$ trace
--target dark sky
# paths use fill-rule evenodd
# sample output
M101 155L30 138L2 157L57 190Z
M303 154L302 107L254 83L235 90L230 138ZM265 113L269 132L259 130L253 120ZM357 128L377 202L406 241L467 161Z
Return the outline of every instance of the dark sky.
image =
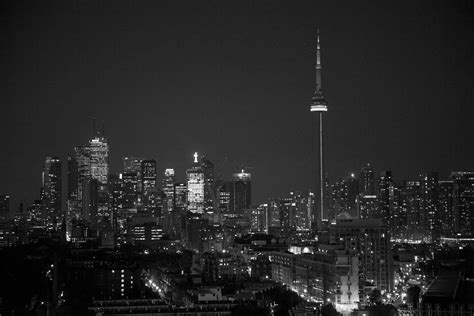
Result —
M166 168L175 168L181 181L195 151L204 154L219 167L226 156L229 161L222 166L225 176L240 165L252 166L254 203L296 189L314 188L316 180L314 117L309 113L309 103L314 90L315 34L319 26L321 32L324 91L330 105L326 118L327 146L327 170L332 181L371 162L378 171L391 169L395 179L414 178L422 171L437 170L444 179L451 170L473 169L474 11L472 2L406 1L389 2L339 1L112 1L3 1L1 17L1 118L0 193L12 194L16 200L28 202L38 197L42 165L46 155L65 155L77 145L84 144L92 133L92 117L105 121L106 133L110 141L112 172L119 172L122 156L133 155L158 159L160 173Z

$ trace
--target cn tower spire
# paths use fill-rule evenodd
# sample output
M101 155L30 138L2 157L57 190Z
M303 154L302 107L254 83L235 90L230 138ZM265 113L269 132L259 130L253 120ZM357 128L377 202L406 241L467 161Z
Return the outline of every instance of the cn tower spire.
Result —
M321 72L321 56L320 47L319 28L317 31L317 41L316 60L316 86L315 93L320 93L322 94Z

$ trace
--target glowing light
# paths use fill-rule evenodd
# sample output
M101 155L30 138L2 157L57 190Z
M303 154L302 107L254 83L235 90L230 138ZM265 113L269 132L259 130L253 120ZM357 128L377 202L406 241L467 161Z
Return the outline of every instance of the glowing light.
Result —
M196 151L194 154L194 163L198 163L198 154Z
M327 106L321 105L312 105L310 111L313 112L326 112L327 110Z

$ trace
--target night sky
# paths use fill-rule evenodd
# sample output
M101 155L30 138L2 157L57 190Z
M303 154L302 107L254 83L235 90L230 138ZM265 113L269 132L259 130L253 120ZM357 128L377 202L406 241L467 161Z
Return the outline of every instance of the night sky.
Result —
M232 1L1 1L1 117L0 194L13 194L15 210L21 200L27 204L39 196L41 173L45 155L65 155L92 137L92 117L105 121L105 131L111 146L111 172L119 173L123 156L138 156L157 159L160 174L167 168L175 168L179 180L183 181L196 151L207 156L227 177L242 165L252 167L254 203L259 203L268 197L282 195L293 189L315 188L316 179L316 133L309 105L314 89L315 37L317 27L321 35L324 92L328 101L326 158L329 177L333 181L371 161L376 171L392 170L395 180L416 178L421 171L440 171L440 178L447 178L451 170L473 170L474 72L474 7L472 2L393 1L389 3L354 1Z

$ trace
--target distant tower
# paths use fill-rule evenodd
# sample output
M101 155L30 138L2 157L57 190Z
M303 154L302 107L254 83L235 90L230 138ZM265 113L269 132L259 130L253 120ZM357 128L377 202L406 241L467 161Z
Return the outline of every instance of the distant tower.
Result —
M318 152L317 187L316 193L319 199L319 215L315 219L321 221L325 219L324 212L325 205L324 204L324 178L325 174L324 169L323 124L323 113L328 111L327 102L323 94L321 80L321 61L320 52L319 29L317 35L316 65L316 83L315 92L311 102L310 112L315 112L317 121L316 125L319 129L319 135L317 143Z
M47 215L48 225L50 228L57 229L57 224L61 222L63 214L61 210L62 202L62 167L61 160L57 157L46 157L43 172L43 192L42 201Z

